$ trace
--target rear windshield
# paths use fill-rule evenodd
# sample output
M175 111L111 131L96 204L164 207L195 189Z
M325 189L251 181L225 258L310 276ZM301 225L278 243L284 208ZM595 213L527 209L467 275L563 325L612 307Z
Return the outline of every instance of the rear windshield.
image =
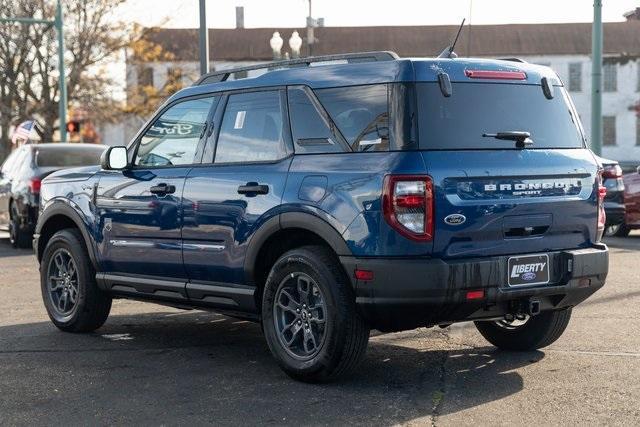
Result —
M420 145L421 149L504 149L515 148L515 141L504 141L489 137L483 137L483 134L494 134L499 132L520 131L529 132L534 143L527 148L533 149L546 148L581 148L583 144L578 122L574 115L571 105L563 88L555 87L555 97L550 100L544 96L541 86L535 85L484 83L454 83L451 97L444 97L437 83L417 83L417 98L419 117L418 121Z
M67 147L63 148L59 147L48 149L41 148L37 150L35 162L38 167L69 167L95 165L99 164L101 155L104 150L102 147Z

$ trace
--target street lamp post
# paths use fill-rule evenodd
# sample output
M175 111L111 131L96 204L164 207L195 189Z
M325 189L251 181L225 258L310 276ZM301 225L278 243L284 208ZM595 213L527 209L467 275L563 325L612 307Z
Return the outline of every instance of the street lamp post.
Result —
M66 123L67 96L66 77L64 59L64 35L63 28L64 26L63 11L60 0L57 0L55 20L50 20L30 18L0 18L0 23L19 23L27 25L45 25L52 26L56 29L58 38L58 57L59 79L59 133L61 142L67 142Z
M602 127L602 52L603 48L602 27L602 0L594 0L594 17L592 31L592 77L591 100L591 148L597 155L601 155L603 134Z
M283 40L278 31L274 32L271 38L269 43L273 53L273 59L277 60L282 58L281 57L281 51L283 44Z
M199 32L199 39L200 61L200 71L201 75L207 74L209 71L209 46L208 31L206 21L206 9L205 0L199 0L199 19L200 23Z
M291 52L292 58L299 58L300 56L300 52L302 44L303 43L302 39L299 35L298 31L293 31L293 32L288 42Z

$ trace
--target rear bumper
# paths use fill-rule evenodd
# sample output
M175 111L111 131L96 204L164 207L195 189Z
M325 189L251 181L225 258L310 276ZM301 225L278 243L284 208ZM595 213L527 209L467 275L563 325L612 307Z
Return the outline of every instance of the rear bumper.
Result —
M456 260L426 259L393 259L341 257L341 262L350 276L356 292L356 301L361 312L374 328L384 331L393 331L467 320L497 318L510 314L522 313L527 307L532 299L538 302L541 310L554 310L572 307L583 301L604 285L608 270L608 248L600 244L589 249L549 252L550 274L550 283L545 285L513 288L507 285L508 256L487 257ZM362 281L352 277L356 268L373 272L373 281ZM484 290L484 297L476 300L466 300L466 293L471 290Z

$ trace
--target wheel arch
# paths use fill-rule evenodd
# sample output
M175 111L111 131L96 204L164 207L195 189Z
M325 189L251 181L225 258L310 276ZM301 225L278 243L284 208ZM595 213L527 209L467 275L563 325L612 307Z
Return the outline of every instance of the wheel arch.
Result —
M254 235L249 243L244 264L245 283L260 288L266 278L267 270L280 255L288 250L298 247L311 244L320 244L329 248L338 256L352 254L340 233L330 224L316 215L302 212L281 213L266 221ZM261 299L260 293L256 291L256 298ZM287 236L286 242L281 238Z
M75 228L79 230L85 243L92 264L97 270L97 262L93 242L89 233L90 225L74 208L67 204L62 202L58 202L45 209L38 221L35 232L37 239L37 244L34 248L38 261L41 262L42 254L48 241L57 231L67 228Z

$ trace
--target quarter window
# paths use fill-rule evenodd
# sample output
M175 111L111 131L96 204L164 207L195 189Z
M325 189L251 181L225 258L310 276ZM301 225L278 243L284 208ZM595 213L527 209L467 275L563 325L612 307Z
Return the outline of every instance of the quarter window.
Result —
M386 84L376 85L359 86L325 89L317 90L316 93L319 99L343 135L354 151L389 151L389 115L388 88Z
M226 163L272 161L278 160L287 156L286 144L284 135L283 106L280 91L260 91L230 95L226 107L221 126L216 149L215 163Z
M319 153L342 152L342 146L336 141L330 128L313 103L304 90L299 88L288 89L288 101L291 126L296 153Z
M569 91L574 92L580 92L582 89L582 63L569 63Z
M603 116L603 145L607 145L609 146L616 145L616 116Z
M157 166L173 166L193 164L195 160L195 153L209 113L214 101L214 97L208 97L184 101L174 105L167 110L149 127L140 140L138 149L136 154L135 165L148 167Z

